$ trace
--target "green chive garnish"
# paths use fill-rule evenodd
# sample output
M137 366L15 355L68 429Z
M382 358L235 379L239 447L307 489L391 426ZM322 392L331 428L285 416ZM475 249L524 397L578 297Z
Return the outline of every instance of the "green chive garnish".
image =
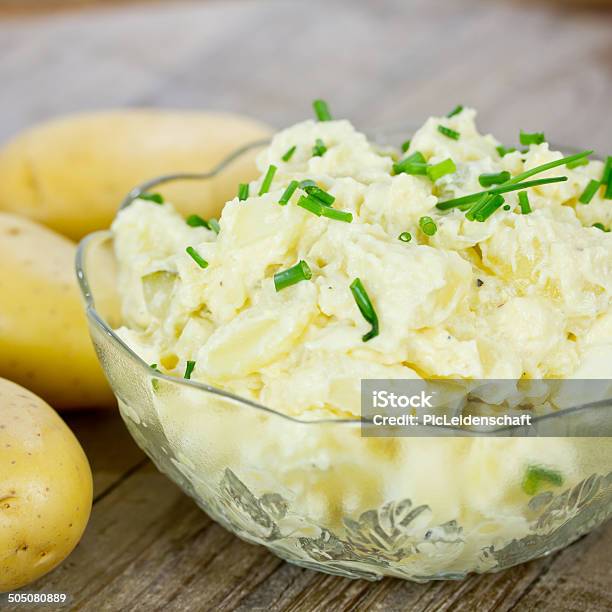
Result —
M188 379L189 380L197 362L189 360L186 363L186 367L184 375L184 379Z
M202 226L209 230L213 231L217 234L219 233L220 229L219 223L216 219L212 218L208 221L196 214L191 214L186 220L187 224L192 227L198 227Z
M370 299L360 279L356 277L349 287L352 293L355 301L363 317L372 327L369 332L362 336L362 341L366 342L373 338L379 334L379 324L377 315Z
M483 191L439 203L435 206L441 210L448 210L454 208L461 208L466 205L476 201L486 194L492 194L490 195L505 193L513 191L525 189L530 187L567 181L567 177L555 177L547 179L538 179L515 184L510 182L504 184L497 187L490 188L489 190Z
M504 200L503 196L497 194L489 197L482 207L474 213L474 220L480 222L484 222L497 210L504 204Z
M483 209L486 204L490 201L493 196L486 192L478 199L472 205L466 212L466 218L471 221L474 221L476 213Z
M321 208L321 212L322 216L332 219L349 223L351 223L353 219L352 213L345 211L338 210L334 209L329 206L323 205Z
M512 210L511 209L511 206L507 204L503 206L503 210L508 211Z
M202 226L207 228L208 230L208 224L203 218L196 214L191 214L193 215L188 216L186 220L186 222L189 226L194 227Z
M315 157L319 157L324 155L327 150L327 148L323 142L320 138L317 138L313 147L312 154Z
M317 187L317 186L316 182L310 179L305 179L299 183L299 187L305 190L309 187Z
M274 165L270 165L263 180L262 184L259 191L259 197L265 194L269 191L272 181L277 170L277 167Z
M604 184L609 184L612 177L612 156L608 156L605 163L601 182Z
M611 230L605 227L602 223L598 222L596 223L594 223L592 227L599 229L602 231L607 233L611 231Z
M410 146L411 142L411 140L405 140L401 145L401 149L403 153L407 152Z
M161 373L158 367L158 364L156 363L151 363L149 367L154 370Z
M508 148L502 145L496 147L496 149L501 158L508 154L516 151L516 148L510 147Z
M190 246L186 248L186 252L200 267L204 269L204 268L208 267L208 262L201 257L201 255L192 247Z
M545 138L544 133L526 133L521 130L519 140L520 140L520 144L524 146L528 146L532 144L537 144L535 145L541 144L545 142Z
M297 264L290 268L279 272L274 275L274 284L277 292L285 288L305 280L310 280L312 277L312 272L308 265L304 260L300 260Z
M528 194L526 191L520 191L518 194L518 199L522 214L528 214L532 212L532 209L530 205Z
M438 131L442 134L451 139L455 140L459 140L460 136L460 133L452 129L442 125L438 125Z
M286 205L289 201L293 194L296 190L299 184L297 180L292 180L284 192L279 200L279 204Z
M402 173L417 175L423 175L427 174L427 164L425 158L421 152L418 151L401 160L393 165L393 170L396 175Z
M311 185L309 184L304 184L302 187L307 194L318 200L323 204L327 206L331 206L335 202L335 197L331 194L324 190L320 188L315 184ZM306 181L302 182L306 183Z
M411 241L412 237L410 233L406 231L404 232L402 232L398 237L399 240L407 243Z
M604 170L602 178L602 184L605 184L607 186L604 194L604 199L612 199L612 156L608 156L605 163Z
M285 162L288 162L291 158L296 150L296 146L294 145L283 155L281 159Z
M587 158L583 158L572 162L567 163L566 166L569 169L573 169L580 166L589 164L589 160Z
M158 193L144 193L138 196L138 198L142 200L149 201L160 205L164 203L164 199L162 195Z
M419 219L419 225L423 233L429 236L433 236L437 231L437 225L430 216L424 216Z
M596 193L600 186L600 182L595 180L590 180L585 189L582 193L579 198L579 202L583 204L589 204Z
M530 177L550 169L564 165L580 159L585 158L592 154L592 150L586 151L563 158L537 166L514 177L507 182L510 184L518 183Z
M313 108L318 121L331 121L332 119L327 103L324 100L318 99L313 102Z
M249 184L244 183L240 183L239 186L238 193L238 197L239 201L243 201L247 199L249 196Z
M507 181L511 178L511 174L507 171L503 171L498 173L484 173L479 176L479 182L481 186L486 187L494 185L503 183Z
M524 492L528 495L534 495L540 490L543 485L549 484L555 486L561 486L564 481L562 474L558 471L540 466L532 465L527 468L521 485Z
M321 216L323 207L324 207L320 202L311 196L307 195L308 196L301 196L296 204L299 206L318 216Z
M443 176L454 173L457 169L455 164L452 159L449 158L437 164L428 166L426 170L428 177L429 175L430 180L434 182Z
M462 112L464 107L461 105L457 105L452 111L447 114L447 118L450 118L461 113Z

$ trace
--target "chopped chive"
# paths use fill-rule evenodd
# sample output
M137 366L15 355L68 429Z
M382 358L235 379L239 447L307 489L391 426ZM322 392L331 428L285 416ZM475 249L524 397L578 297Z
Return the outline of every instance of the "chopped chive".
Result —
M579 202L583 204L589 204L596 193L600 186L600 182L595 180L591 180L587 185L585 189L582 193L579 198Z
M518 199L522 214L528 214L532 212L532 209L530 205L528 193L525 191L520 191L518 194Z
M192 214L186 218L186 223L191 227L196 227L200 226L208 228L208 223L203 218L196 214Z
M475 220L475 216L478 211L480 211L493 196L487 192L484 192L481 197L477 199L467 211L465 215L468 220L473 221Z
M426 170L428 177L429 175L430 180L434 182L443 176L454 173L457 169L455 164L453 160L449 158L437 164L428 166Z
M549 184L568 181L566 176L556 177L546 179L538 179L514 184L509 182L499 186L490 188L489 190L483 191L468 195L438 203L436 207L441 210L448 210L454 208L461 208L465 205L469 204L479 199L486 194L499 194L528 188L540 185Z
M353 295L355 301L364 319L371 325L371 329L369 332L362 336L362 341L366 342L375 337L379 334L379 324L377 314L367 293L360 279L356 277L351 284L350 289Z
M204 269L204 268L208 267L208 262L201 257L201 255L192 247L190 246L186 248L186 252L200 267Z
M220 225L217 219L213 218L212 218L208 220L209 228L212 231L218 235L220 231Z
M525 133L521 129L519 138L520 144L524 146L528 146L532 144L538 145L543 143L546 141L544 133L537 133L539 132L531 133Z
M511 174L506 171L502 171L498 173L484 173L480 175L478 179L481 186L486 187L494 185L503 183L507 181L511 178Z
M427 174L427 164L425 158L421 152L417 151L416 152L399 161L393 165L394 174L399 174L401 173L423 175Z
M612 177L612 156L608 156L605 163L601 182L604 184L610 184Z
M507 204L503 206L503 210L508 211L512 210L511 209L511 206Z
M317 138L313 147L312 151L312 155L315 157L320 157L324 155L327 150L327 148L323 142L320 138Z
M430 216L424 216L419 219L419 225L423 233L429 236L433 236L437 231L437 225Z
M585 165L587 165L589 162L588 158L581 158L583 159L576 160L572 162L567 163L566 166L569 169L573 169L580 166Z
M353 219L352 213L345 211L337 210L326 205L321 206L321 212L322 216L332 219L341 221L351 223Z
M501 157L503 157L508 154L516 151L516 148L510 147L508 148L502 145L496 146L496 150L500 156Z
M410 138L409 140L404 141L401 145L401 149L403 153L407 152L410 146L411 142Z
M313 101L313 108L318 121L331 121L332 119L327 103L324 100L318 99Z
M491 196L486 202L474 215L474 220L480 222L484 222L496 211L504 204L504 199L502 195L496 194Z
M260 188L258 195L261 196L265 194L269 191L272 181L277 170L277 167L274 165L270 165L267 171Z
M299 184L297 180L292 180L287 187L279 200L279 204L286 205L289 201L293 194L296 190Z
M398 237L399 240L407 243L411 241L412 237L412 236L409 232L405 231L406 232L402 232Z
M592 227L599 229L602 231L607 233L611 231L611 230L605 227L602 223L598 222L596 223L594 223Z
M296 151L296 147L295 145L291 147L290 147L285 154L281 158L284 162L288 162Z
M150 368L156 371L161 373L158 367L158 365L157 363L153 363L149 365Z
M530 465L526 471L521 486L524 492L528 495L534 495L540 490L543 485L549 484L555 486L561 486L564 481L562 474L559 471L535 465Z
M162 195L158 193L143 193L138 196L138 199L149 201L153 203L160 204L160 205L164 203L164 199Z
M452 129L442 125L438 125L438 131L442 134L451 139L455 140L459 140L460 136L460 133Z
M592 150L588 151L585 151L550 162L537 166L514 177L507 182L510 184L518 183L530 177L550 169L564 165L580 159L585 158L592 154Z
M219 223L216 219L212 218L208 221L196 214L191 214L186 220L187 224L192 227L204 227L209 230L213 231L217 234L219 233L220 229Z
M239 201L243 201L249 198L249 184L247 183L240 183L239 186L238 193L238 197Z
M464 107L461 105L457 105L452 111L447 114L447 118L450 118L459 114L463 111Z
M316 182L310 179L305 179L299 183L299 187L305 190L306 188L311 187L317 187L317 186Z
M606 160L602 177L602 184L606 184L606 188L604 194L604 199L612 199L612 156L608 156Z
M301 196L296 204L299 206L318 216L321 216L323 207L324 207L320 202L311 196L307 195L308 196Z
M308 185L303 187L304 191L314 198L318 200L323 204L327 206L331 206L334 202L336 198L331 194L315 185L314 186Z
M188 379L189 380L197 362L189 360L186 363L186 367L184 375L184 379Z
M278 292L285 288L305 280L310 280L312 277L312 272L308 265L304 260L300 260L296 265L280 272L276 273L273 278L276 291Z

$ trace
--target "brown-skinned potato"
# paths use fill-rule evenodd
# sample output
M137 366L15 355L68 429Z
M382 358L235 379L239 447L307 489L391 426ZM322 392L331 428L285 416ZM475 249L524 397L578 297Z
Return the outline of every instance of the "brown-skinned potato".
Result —
M243 145L269 136L269 128L251 119L227 113L135 109L91 113L64 117L38 125L17 136L0 149L0 209L26 216L74 240L78 240L88 233L109 227L120 203L131 189L142 182L162 174L181 172L207 172L228 155ZM238 184L255 178L257 174L254 162L254 151L234 163L218 177L209 181L185 181L164 188L162 192L184 214L196 213L205 218L218 216L224 203L235 195Z
M0 592L13 590L29 583L50 571L66 558L81 538L89 517L92 503L92 475L86 456L71 431L52 408L35 395L15 384L0 377Z

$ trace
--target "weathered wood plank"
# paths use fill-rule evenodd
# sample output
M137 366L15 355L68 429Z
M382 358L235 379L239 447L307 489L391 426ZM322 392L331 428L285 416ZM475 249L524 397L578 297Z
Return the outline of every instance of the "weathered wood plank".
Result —
M77 436L89 460L93 475L94 483L94 501L102 496L114 485L145 460L145 456L132 440L116 410L90 412L64 413L62 416Z

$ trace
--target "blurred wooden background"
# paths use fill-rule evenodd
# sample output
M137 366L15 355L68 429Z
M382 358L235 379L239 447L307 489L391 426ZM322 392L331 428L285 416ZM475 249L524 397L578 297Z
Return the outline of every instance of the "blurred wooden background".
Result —
M612 153L612 11L583 8L582 3L496 0L303 0L241 0L186 2L55 0L0 0L0 141L41 120L65 113L121 106L156 106L231 110L255 116L279 127L311 115L311 99L326 97L335 115L350 117L358 126L417 125L431 113L445 113L459 102L479 108L482 129L493 131L509 144L516 141L518 129L545 131L550 140ZM373 584L325 576L284 563L261 548L245 544L214 524L147 461L131 440L116 415L85 413L67 417L89 456L95 479L95 504L86 536L65 564L24 591L63 591L72 595L72 607L84 610L217 610L468 610L612 610L612 524L608 524L562 552L499 574L472 577L462 582L415 584L393 580Z

